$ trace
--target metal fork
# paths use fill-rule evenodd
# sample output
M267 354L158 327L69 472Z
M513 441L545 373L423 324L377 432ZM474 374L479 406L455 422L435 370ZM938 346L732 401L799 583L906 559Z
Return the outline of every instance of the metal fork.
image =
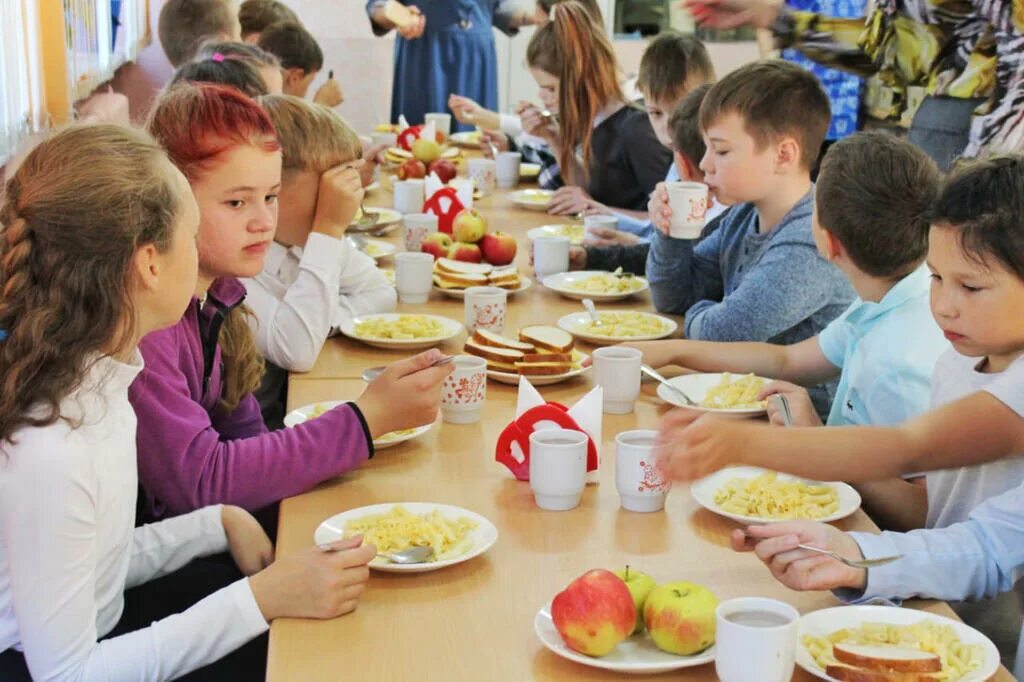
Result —
M850 567L861 569L865 569L884 565L898 560L902 558L902 554L872 559L856 560L847 558L840 555L836 552L799 543L798 547L802 549L826 555Z
M665 386L684 402L685 405L692 406L697 406L698 404L690 398L679 388L671 384L668 380L655 370L648 365L644 364L641 367L641 371L651 377L658 381Z
M781 415L785 426L787 427L792 426L793 422L788 399L784 394L773 394L769 399L773 401Z

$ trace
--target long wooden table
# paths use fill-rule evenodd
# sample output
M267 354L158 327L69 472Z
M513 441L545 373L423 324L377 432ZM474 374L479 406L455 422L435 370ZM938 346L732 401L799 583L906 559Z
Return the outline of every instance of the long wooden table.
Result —
M514 416L516 387L490 382L482 421L469 425L438 424L424 437L384 450L357 471L282 503L277 551L281 556L311 545L314 528L328 516L351 508L383 502L422 501L458 505L486 516L499 528L498 542L482 557L432 573L405 575L374 573L356 613L330 621L280 619L271 628L268 681L308 682L341 680L432 681L618 680L626 677L573 663L548 652L533 633L534 614L571 580L592 567L619 569L627 564L649 573L660 582L687 580L708 586L720 599L755 595L787 600L803 613L838 603L828 592L795 593L777 583L755 557L731 552L727 536L738 525L699 507L684 484L672 488L664 513L639 514L620 509L614 481L614 435L627 429L654 428L667 408L646 384L633 415L604 416L599 483L588 486L581 505L570 512L547 512L535 506L528 484L516 481L493 457L497 435ZM348 339L331 339L312 371L290 379L289 409L319 401L356 398L365 386L358 377L364 368L397 360L403 354L368 348ZM536 285L532 289L510 299L507 333L527 323L552 323L580 306ZM518 264L528 273L526 230L555 220L543 214L517 210L501 193L477 203L493 230L515 233L519 242ZM571 405L593 385L589 375L539 390L546 399ZM462 302L434 295L426 305L398 309L435 313L463 320ZM713 664L653 677L657 679L714 680ZM877 530L869 518L861 511L837 525L848 530ZM914 601L908 606L952 616L945 603ZM641 297L613 306L622 309L650 309L649 299ZM368 204L390 206L389 191L369 198ZM458 353L462 338L443 349ZM798 669L794 680L814 679ZM1013 680L1003 669L994 680ZM400 230L391 238L400 243Z

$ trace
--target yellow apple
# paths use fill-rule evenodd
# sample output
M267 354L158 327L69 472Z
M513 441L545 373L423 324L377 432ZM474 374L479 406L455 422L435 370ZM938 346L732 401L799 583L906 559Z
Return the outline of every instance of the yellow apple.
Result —
M646 573L632 569L627 565L624 570L618 570L614 573L623 580L630 592L634 602L636 613L636 621L633 633L641 632L644 628L643 613L643 608L649 594L656 586L655 580Z
M411 144L411 151L414 157L425 164L429 164L439 158L441 153L440 145L434 140L422 138L418 138Z
M669 653L680 655L693 655L710 647L715 640L717 597L705 587L689 582L674 582L658 586L648 594L644 609L644 620L648 633L658 648Z

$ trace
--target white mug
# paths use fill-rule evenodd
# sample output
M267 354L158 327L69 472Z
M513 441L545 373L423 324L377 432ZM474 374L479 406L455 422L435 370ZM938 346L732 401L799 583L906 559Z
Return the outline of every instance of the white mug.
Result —
M716 610L716 670L721 682L788 682L793 676L799 614L791 605L773 599L749 597L733 599L720 603Z
M699 237L705 223L705 218L708 206L708 186L702 183L687 181L673 181L666 184L672 215L670 221L670 236L679 239L695 239Z
M425 303L429 296L432 286L434 259L430 253L410 252L402 252L395 255L395 271L396 287L399 299L403 303L414 304Z
M618 227L618 219L612 215L591 215L584 217L584 243L591 243L603 238L599 235L594 234L594 230L616 230Z
M372 146L377 147L381 146L390 147L388 148L397 146L397 134L389 132L375 132L371 134Z
M427 213L414 213L405 215L403 219L404 232L403 236L405 249L412 252L420 252L424 238L438 231L438 218L435 214Z
M469 424L479 421L486 396L487 377L486 372L486 361L482 358L470 355L459 355L453 361L454 369L445 379L442 385L441 409L443 421L456 424Z
M529 461L530 484L538 508L554 511L564 511L572 509L579 505L586 484L588 435L580 431L561 429L545 429L531 433Z
M540 280L550 275L562 273L569 270L570 238L562 236L541 236L533 239L534 259L534 269L537 276Z
M452 115L445 113L429 113L425 115L424 126L432 122L435 124L435 129L443 134L446 139L450 134Z
M406 180L396 180L393 182L394 200L393 209L403 214L421 213L423 209L424 199L424 186L425 184L423 179L408 179Z
M504 189L511 189L518 185L520 177L520 167L522 155L518 152L500 152L495 159L496 163L496 171L497 187Z
M488 286L480 286L467 288L464 296L465 312L465 325L469 334L477 329L485 329L500 334L504 329L507 307L507 290L498 287Z
M620 346L610 346L597 349L592 354L593 362L594 382L603 388L603 412L607 414L627 414L633 411L634 403L640 393L642 352L635 348Z
M616 485L623 508L635 512L654 512L663 509L667 495L671 487L671 482L665 480L655 465L654 450L657 430L631 430L616 435Z
M476 188L484 195L492 194L495 190L496 184L496 161L491 159L477 158L473 158L468 160L468 168L467 175L473 182Z

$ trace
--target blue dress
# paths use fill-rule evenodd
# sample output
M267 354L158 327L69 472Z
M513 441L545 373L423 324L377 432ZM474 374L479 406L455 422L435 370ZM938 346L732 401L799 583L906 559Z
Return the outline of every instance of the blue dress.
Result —
M450 94L459 94L473 99L489 110L498 110L498 75L493 26L508 35L513 35L519 30L511 24L519 9L509 0L399 0L405 4L415 4L426 17L425 31L418 39L408 40L396 35L394 57L395 67L391 106L391 122L397 122L398 116L404 114L410 124L422 123L427 112L448 112L447 101ZM369 15L382 0L368 0L366 10ZM370 19L374 34L381 35L387 33ZM453 120L453 130L468 130L472 127L459 124Z

